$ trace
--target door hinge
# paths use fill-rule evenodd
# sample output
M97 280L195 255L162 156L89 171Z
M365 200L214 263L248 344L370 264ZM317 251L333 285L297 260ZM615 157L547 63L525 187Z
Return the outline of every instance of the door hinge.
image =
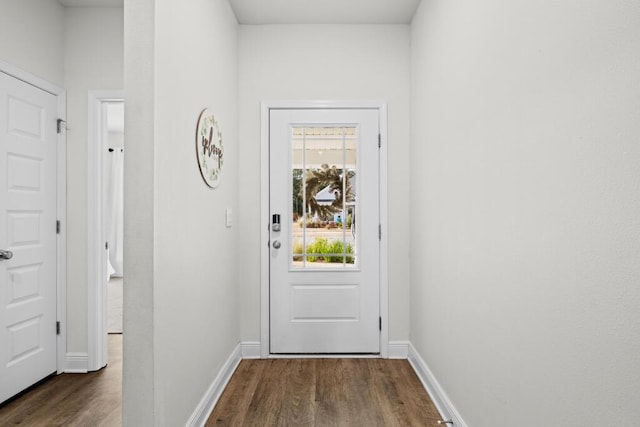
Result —
M62 119L57 119L57 134L61 134L63 126L62 125L63 123L66 124L66 121Z
M379 331L382 331L382 319L383 318L379 317Z
M378 147L381 148L381 135L379 132L378 137Z
M60 335L60 321L56 321L56 335Z
M56 234L60 234L61 228L61 224L60 220L56 220Z
M381 242L382 235L382 231L381 224L379 224L379 239Z

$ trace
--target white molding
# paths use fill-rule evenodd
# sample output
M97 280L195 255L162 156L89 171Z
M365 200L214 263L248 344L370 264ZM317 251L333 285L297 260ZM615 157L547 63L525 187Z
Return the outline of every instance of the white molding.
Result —
M300 354L296 353L288 354L270 354L267 359L382 359L381 355L375 354L362 354L358 353L354 354L310 354Z
M66 345L67 327L66 320L67 316L66 309L67 271L66 267L67 255L66 206L67 202L66 193L66 127L62 127L65 131L59 134L57 140L56 189L57 193L56 202L56 217L60 222L61 230L56 239L57 260L56 265L56 317L60 324L60 332L57 336L56 343L56 361L57 373L63 373L66 368ZM0 60L0 71L19 80L38 88L57 97L57 117L66 122L66 91L59 87L28 72L10 63Z
M271 109L380 109L384 108L386 110L386 100L346 100L342 101L330 100L311 100L307 101L301 100L266 100L261 103L263 110L266 106L267 111Z
M20 68L2 60L0 60L0 71L24 82L57 96L58 96L66 92L63 89Z
M87 245L87 303L88 325L88 366L91 371L100 369L108 363L108 356L106 302L106 265L104 265L104 243L107 237L104 235L103 218L104 207L103 174L104 150L106 146L103 137L105 133L106 125L102 107L103 103L111 101L124 101L124 91L118 90L93 90L88 92L87 160L87 191L86 195Z
M261 185L260 198L261 202L260 217L260 222L264 221L264 225L260 226L261 274L260 278L261 294L261 358L267 358L269 354L270 344L270 332L269 327L270 323L269 290L269 257L270 253L267 244L269 240L269 171L269 112L271 105L275 105L275 103L267 102L261 102L261 169L260 173L261 177Z
M413 368L440 414L444 420L452 420L455 427L467 427L467 425L430 369L424 360L416 350L413 344L409 343L409 353L408 358L409 362Z
M88 353L70 352L66 353L65 360L65 366L64 373L88 373Z
M60 332L57 337L57 371L59 374L65 371L66 365L65 359L67 338L67 311L66 307L67 293L67 185L66 174L67 176L66 158L67 147L66 134L66 92L62 91L58 96L58 118L64 120L61 133L58 136L57 159L57 220L60 221L60 232L57 236L57 319L60 323Z
M387 102L381 102L378 104L379 114L379 133L381 137L381 147L379 151L379 217L381 228L381 236L379 258L380 302L380 315L382 319L382 325L380 339L380 353L383 358L389 358L389 310L388 306L389 298L388 273L388 238L389 234L388 229L388 187L387 164L388 140L388 127Z
M258 341L254 342L242 342L241 347L242 359L259 359L262 357L261 350L261 343Z
M269 213L269 110L275 109L379 109L379 122L382 144L379 163L380 169L380 219L382 227L382 237L380 249L380 315L382 319L382 330L380 336L380 356L384 358L389 357L389 314L388 305L389 297L388 274L388 228L387 163L388 129L387 102L383 100L353 100L339 101L317 100L308 101L292 100L270 100L261 102L261 197L260 222L265 221L264 226L260 226L261 266L261 277L260 281L261 297L261 357L266 358L270 357L269 348L270 337L269 332L270 319L269 294L269 250L267 246L269 239L268 223Z
M390 341L389 344L389 350L388 359L407 359L409 354L409 345L410 345L408 341Z
M185 425L187 427L203 427L210 415L236 369L242 359L242 353L241 344L238 344L232 352L223 366L216 376L198 405Z

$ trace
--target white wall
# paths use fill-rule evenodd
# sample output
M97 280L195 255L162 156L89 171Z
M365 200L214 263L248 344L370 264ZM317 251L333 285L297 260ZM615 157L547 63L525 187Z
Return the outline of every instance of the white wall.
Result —
M125 329L124 425L178 426L185 424L228 357L239 343L236 252L238 227L225 228L225 208L238 209L238 26L228 1L193 0L187 8L178 0L158 2L148 1L124 6L127 25L126 130L127 157L125 167L125 231L127 238L125 250L125 290L132 288L125 296ZM225 163L220 186L214 190L207 187L201 178L195 154L195 129L199 114L206 107L211 108L218 119L223 133ZM139 393L152 392L153 398L145 397L138 407Z
M412 24L411 263L411 339L469 426L532 426L637 425L640 414L640 371L637 364L640 351L640 143L640 8L635 0L543 2L493 0L483 1L424 0Z
M154 334L154 261L155 134L155 0L125 1L124 8L125 25L124 30L124 61L125 65L124 86L126 92L125 127L127 154L124 159L124 269L126 275L123 290L123 422L123 426L154 426L155 385Z
M388 157L389 183L389 231L390 340L408 340L409 322L408 310L409 274L408 243L409 239L408 215L409 151L409 82L410 74L409 27L405 25L385 26L308 25L275 25L271 26L240 26L240 33L240 159L240 231L239 238L242 263L239 279L241 294L241 332L243 341L260 341L260 227L266 224L266 219L260 217L260 102L264 100L360 100L383 99L388 101L389 116L389 142Z
M0 0L0 60L6 61L58 86L63 87L63 13L64 9L57 1L47 0Z
M64 86L67 91L67 218L68 225L67 240L67 352L87 352L87 285L87 233L86 229L87 169L87 107L88 92L92 90L123 89L124 70L123 65L123 8L64 8Z

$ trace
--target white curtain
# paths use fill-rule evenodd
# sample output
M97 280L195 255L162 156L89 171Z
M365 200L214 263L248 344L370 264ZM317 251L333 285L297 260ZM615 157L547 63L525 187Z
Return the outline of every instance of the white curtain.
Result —
M112 152L107 153L111 160L107 197L107 211L106 215L107 225L107 236L109 244L109 265L107 269L111 274L111 276L122 277L123 273L123 170L124 154L122 148L117 148Z

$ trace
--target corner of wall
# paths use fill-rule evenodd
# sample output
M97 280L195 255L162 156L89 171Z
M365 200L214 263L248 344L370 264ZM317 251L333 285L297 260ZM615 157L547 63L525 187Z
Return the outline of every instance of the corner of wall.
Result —
M451 400L436 378L427 364L415 348L413 344L409 343L408 356L408 360L435 405L443 420L452 420L454 427L467 427L467 423L463 419Z
M85 352L67 352L65 356L64 373L88 373L88 354Z
M185 425L188 427L204 427L209 417L236 369L243 358L243 354L244 350L239 343L231 353L222 367L214 379L189 419Z

